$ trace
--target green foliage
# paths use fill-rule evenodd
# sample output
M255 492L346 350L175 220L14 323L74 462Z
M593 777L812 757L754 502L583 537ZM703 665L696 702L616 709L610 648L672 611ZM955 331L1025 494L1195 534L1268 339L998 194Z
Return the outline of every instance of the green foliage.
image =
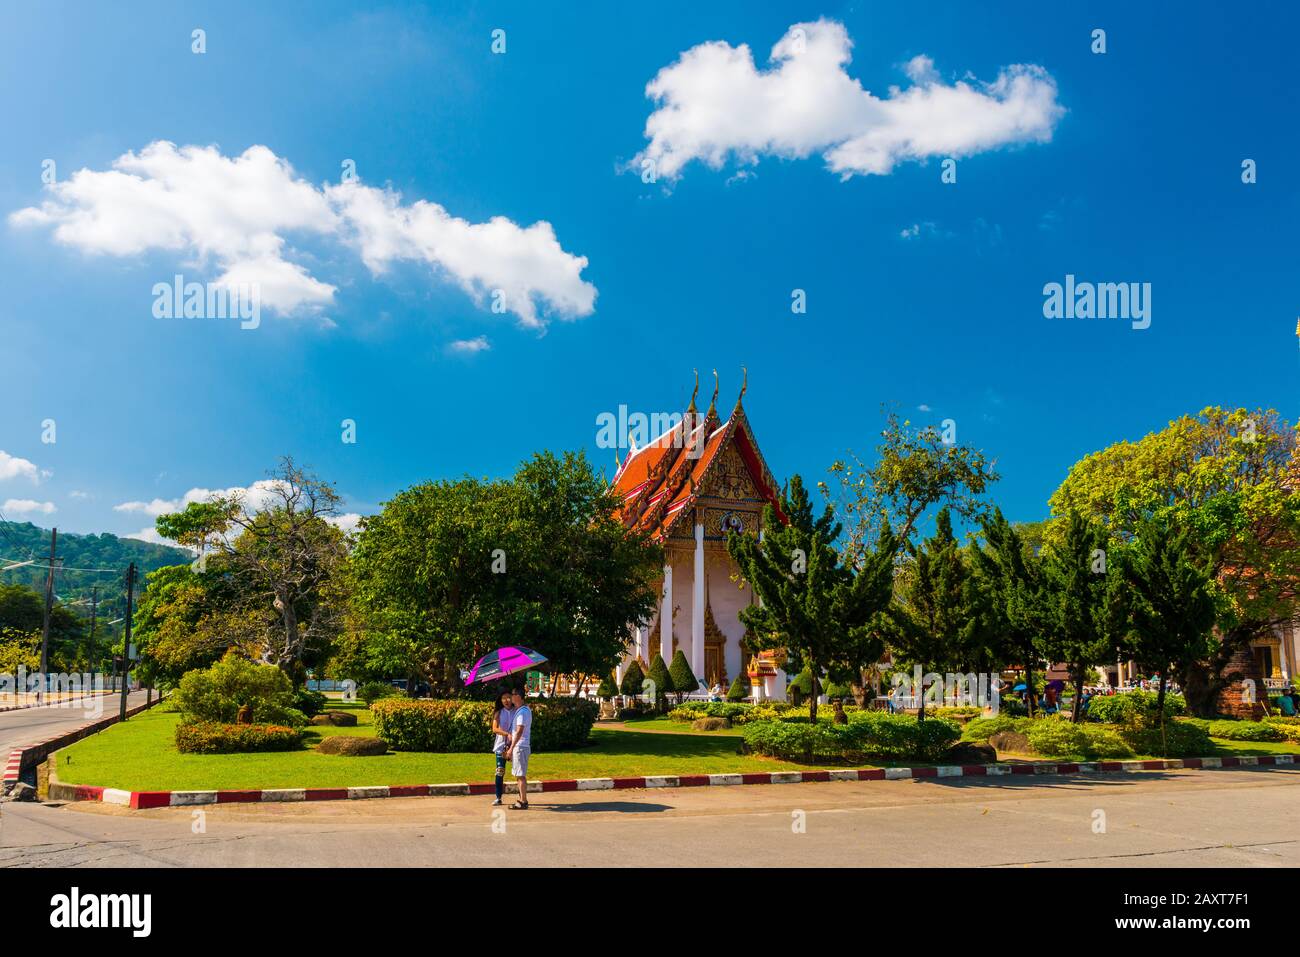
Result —
M183 753L215 754L288 751L297 749L301 746L302 732L293 728L271 724L232 724L208 721L180 723L175 729L175 742L177 750Z
M356 697L368 706L381 699L400 696L401 692L390 683L381 681L363 683L356 690Z
M796 690L805 696L811 695L813 686L813 676L810 668L806 667L788 684L790 689Z
M604 699L616 697L619 693L614 674L607 674L601 681L597 691L597 697Z
M1210 736L1229 740L1267 742L1287 740L1287 736L1281 728L1271 723L1266 722L1231 720L1210 721L1206 729Z
M393 698L377 701L371 706L377 735L395 751L460 752L490 752L492 744L491 724L492 703L458 700L417 700ZM533 752L568 750L586 745L598 712L596 703L583 699L556 698L529 700L529 706L533 713L531 740Z
M0 674L16 675L20 667L26 668L29 673L39 670L40 664L41 633L37 631L24 632L14 628L0 628Z
M924 762L938 761L961 734L954 722L938 719L922 722L909 715L895 715L872 711L858 711L851 714L848 725L837 725L828 721L811 721L801 715L775 720L752 720L744 725L743 732L747 748L757 753L789 760L855 762L871 757L918 760Z
M965 724L962 730L962 739L967 741L978 742L986 741L995 734L1007 732L1025 733L1027 726L1032 722L1026 717L1016 717L1004 712L995 716L975 718Z
M323 712L327 704L328 700L324 694L301 687L294 692L294 707L308 718L314 717Z
M744 702L750 694L750 685L743 674L737 676L732 682L726 697L728 702L737 703Z
M652 662L646 679L654 684L656 700L656 707L662 710L667 693L672 692L674 687L671 675L660 653L656 655Z
M876 622L890 602L896 541L887 525L882 528L873 551L864 550L849 562L837 551L841 529L828 505L817 518L800 476L793 476L782 498L780 512L770 504L765 507L763 521L764 537L761 541L752 533L728 535L727 550L761 601L740 611L741 620L750 630L749 644L753 650L785 648L789 655L788 670L807 667L816 676L828 671L839 674L857 673L878 661L884 649Z
M1091 698L1088 707L1087 716L1090 721L1114 724L1156 723L1158 693L1138 689L1115 695L1098 695ZM1165 694L1164 713L1168 720L1186 713L1186 703L1183 697L1175 694Z
M644 680L644 675L639 662L635 660L630 661L624 674L620 689L623 696L634 697L641 694Z
M690 666L682 649L679 648L674 654L669 671L672 682L672 690L678 693L693 693L699 691L699 683Z
M1206 730L1186 721L1171 721L1162 726L1143 725L1133 726L1119 726L1119 734L1135 753L1169 757L1202 756L1212 754L1214 747Z
M743 723L745 717L754 707L746 704L711 702L686 702L669 712L669 718L674 721L688 723L703 717L712 717L725 718L736 723Z
M231 653L210 668L188 672L181 680L174 697L175 706L191 721L233 723L244 705L251 706L253 723L302 725L306 717L296 709L292 684L282 670L274 666L256 664Z

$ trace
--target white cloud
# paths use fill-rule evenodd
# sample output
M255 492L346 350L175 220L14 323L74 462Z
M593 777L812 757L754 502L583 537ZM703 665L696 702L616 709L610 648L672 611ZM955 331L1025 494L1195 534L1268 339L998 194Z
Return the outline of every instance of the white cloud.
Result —
M130 533L122 536L124 538L138 540L154 544L167 545L175 546L175 543L168 541L158 534L154 526L148 526L134 533Z
M492 348L486 336L479 336L473 339L452 341L447 347L448 352L461 355L472 355Z
M181 497L176 499L155 498L149 501L129 501L114 506L114 511L147 515L155 519L160 515L182 511L188 504L208 502L217 497L239 497L249 511L259 511L276 500L275 490L281 483L277 480L269 479L258 481L247 487L234 487L223 489L192 488Z
M927 404L921 404L916 408L920 411L924 412L928 412L932 411L931 407Z
M36 465L28 460L8 454L5 450L0 450L0 480L7 480L20 477L28 478L33 484L38 484L40 480L40 473Z
M540 221L524 229L504 217L494 217L485 223L472 223L449 214L442 206L422 200L403 206L399 193L353 183L331 186L325 191L349 225L351 238L371 272L382 274L395 260L418 260L445 274L478 300L488 299L495 310L513 312L525 327L542 328L546 324L539 316L539 306L565 319L588 315L594 310L596 288L580 277L589 260L563 251L549 222Z
M802 159L819 152L830 170L846 178L856 174L888 174L897 163L936 156L959 157L1020 143L1048 141L1064 109L1058 104L1056 82L1041 66L1007 65L990 84L964 78L945 85L928 57L916 56L903 69L912 83L906 90L891 86L886 97L876 97L847 73L852 43L844 26L834 20L794 24L771 50L770 68L760 71L747 44L734 47L724 41L705 42L684 52L676 62L662 69L646 87L646 95L658 105L644 126L648 144L631 165L652 159L659 176L674 181L693 159L719 170L730 158L743 165L754 165L762 155Z
M89 493L79 490L73 490L69 492L69 497L75 500L86 500L92 497Z
M319 188L298 177L289 163L261 144L252 146L238 156L226 157L216 147L183 146L159 140L116 159L109 170L78 169L70 178L47 186L47 198L40 206L21 209L8 216L12 226L52 226L56 241L90 253L122 257L154 251L174 252L187 268L217 271L216 283L232 287L247 283L257 284L262 305L282 313L317 312L333 302L336 287L311 275L294 257L288 236L326 237L354 247L373 274L381 274L396 260L422 261L485 304L500 289L502 305L528 327L543 328L545 315L574 318L592 313L597 289L580 277L588 259L565 252L546 220L522 227L501 216L478 224L453 216L439 204L421 200L405 206L396 192L350 183Z
M359 513L346 513L341 515L330 517L325 517L327 522L339 528L346 534L351 534L357 530L360 521L362 517Z
M7 499L0 509L12 515L33 514L51 515L57 511L57 507L51 502L41 502L29 499Z

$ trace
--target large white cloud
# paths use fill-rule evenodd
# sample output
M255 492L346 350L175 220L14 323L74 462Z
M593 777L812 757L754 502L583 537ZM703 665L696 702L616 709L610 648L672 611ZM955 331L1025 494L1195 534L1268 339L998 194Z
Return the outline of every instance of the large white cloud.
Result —
M34 484L39 483L40 475L36 465L30 461L19 457L13 456L3 450L0 450L0 480L7 480L20 477L27 478Z
M284 483L274 479L258 480L248 487L233 487L222 489L192 488L179 498L173 499L155 498L149 501L129 501L114 506L114 511L147 515L153 518L182 510L191 503L205 503L219 497L224 498L238 497L249 512L260 511L277 500L276 489Z
M229 286L256 282L262 305L280 312L315 311L331 303L337 287L314 277L295 257L289 238L334 238L354 248L375 275L398 259L423 261L486 304L493 296L526 327L542 327L548 314L570 319L593 312L596 289L580 277L588 259L564 251L549 221L522 227L501 216L476 224L451 215L440 205L422 200L404 206L398 193L353 183L319 188L296 176L290 164L263 145L252 146L239 156L226 157L215 147L183 146L160 140L116 159L109 170L80 169L68 179L49 185L44 203L13 212L8 219L15 226L51 226L57 241L98 255L127 256L158 250L175 252L191 268L215 271L214 282Z
M734 47L723 41L704 43L685 51L675 63L661 69L645 90L657 106L644 126L648 144L632 164L653 160L658 176L676 180L689 162L699 160L717 170L730 158L743 164L756 163L763 154L795 159L821 153L829 169L847 178L855 174L888 174L897 163L934 156L959 157L1014 144L1049 141L1062 110L1053 78L1039 65L1005 66L991 84L968 78L944 84L927 56L914 57L905 68L912 85L904 89L890 87L887 98L875 96L847 73L852 43L842 23L823 19L793 25L772 49L769 68L759 71L747 44Z

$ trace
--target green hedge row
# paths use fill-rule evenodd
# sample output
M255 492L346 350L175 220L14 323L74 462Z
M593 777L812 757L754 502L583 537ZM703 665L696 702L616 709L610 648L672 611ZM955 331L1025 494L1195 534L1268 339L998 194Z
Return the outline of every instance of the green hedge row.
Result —
M1091 721L1114 724L1136 724L1144 720L1154 722L1157 717L1156 706L1159 695L1155 692L1135 690L1115 695L1098 695L1088 699L1087 718ZM1167 718L1179 717L1187 712L1185 700L1181 695L1167 694L1164 704L1164 711Z
M829 722L811 723L806 715L793 715L782 719L753 721L745 725L743 733L747 749L755 753L795 761L860 761L870 757L936 762L958 739L961 733L955 723L940 718L918 722L914 716L871 711L860 711L851 715L848 724L839 725Z
M989 718L976 718L963 728L963 741L986 742L994 735L1005 732L1024 733L1033 752L1048 757L1082 757L1089 760L1121 759L1139 754L1172 757L1201 756L1214 753L1208 726L1215 723L1181 719L1167 722L1163 736L1159 727L1143 723L1108 725L1082 723L1076 724L1064 718L1049 717L1034 720L1003 715ZM1237 725L1243 722L1224 722Z
M216 754L289 751L301 747L302 732L291 727L262 724L231 724L201 721L179 724L176 729L175 740L177 750L183 753Z
M490 702L388 698L374 702L371 706L377 735L395 751L418 751L444 753L485 753L491 750L493 738L491 731L492 706ZM529 701L532 712L531 745L534 752L568 750L586 745L598 712L597 703L584 699L555 698Z

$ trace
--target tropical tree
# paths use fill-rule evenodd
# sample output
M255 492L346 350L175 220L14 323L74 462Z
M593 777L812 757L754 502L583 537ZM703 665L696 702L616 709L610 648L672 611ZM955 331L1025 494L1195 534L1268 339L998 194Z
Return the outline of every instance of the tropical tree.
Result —
M1156 710L1163 727L1165 697L1170 673L1176 673L1182 686L1212 653L1212 633L1218 613L1214 581L1206 559L1197 556L1193 529L1176 527L1167 516L1139 522L1134 540L1122 557L1123 575L1127 589L1116 593L1123 600L1131 636L1131 649L1140 666L1159 672L1159 685Z
M1220 606L1216 638L1200 667L1189 672L1183 688L1190 711L1206 717L1215 713L1220 692L1244 674L1230 664L1245 657L1252 640L1270 634L1278 624L1294 616L1300 597L1300 464L1296 430L1273 410L1211 408L1171 421L1166 428L1134 442L1119 442L1084 458L1074 466L1049 503L1057 517L1076 511L1100 519L1121 542L1132 539L1147 519L1163 520L1187 533L1187 544L1199 561L1205 562L1225 600Z
M785 648L789 655L786 671L808 668L812 676L810 716L816 719L819 676L824 672L841 673L861 668L878 660L884 645L879 636L880 616L889 603L892 564L897 544L887 524L882 525L874 552L858 551L858 565L844 559L835 547L841 531L829 504L817 518L801 478L793 475L780 501L784 524L772 504L765 506L762 541L751 533L728 535L727 550L760 600L740 612L741 621L750 629L751 650Z
M1042 610L1045 624L1043 645L1047 658L1067 664L1074 687L1073 720L1080 720L1084 684L1098 665L1114 661L1122 645L1123 632L1118 600L1122 595L1122 578L1109 558L1111 544L1105 528L1074 511L1065 520L1059 541L1047 548L1043 563Z

